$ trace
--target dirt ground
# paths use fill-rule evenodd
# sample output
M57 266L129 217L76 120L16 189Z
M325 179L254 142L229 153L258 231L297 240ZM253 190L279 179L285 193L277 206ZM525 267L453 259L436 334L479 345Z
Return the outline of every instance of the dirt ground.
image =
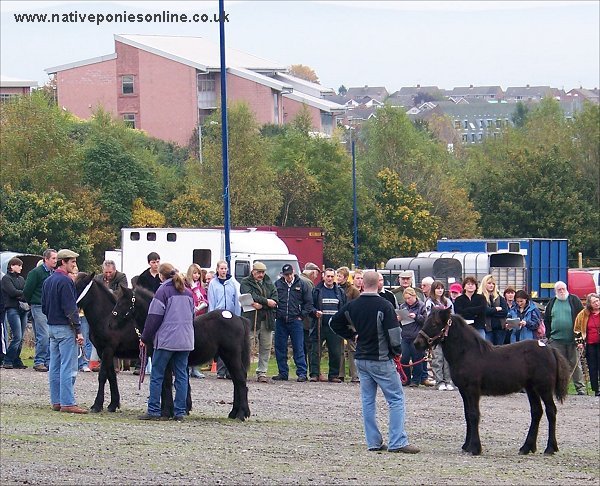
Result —
M138 377L126 371L118 374L123 406L117 413L74 415L51 411L48 398L47 374L27 370L0 370L0 484L23 484L374 484L599 484L599 399L591 396L569 396L564 405L558 405L558 440L560 452L549 458L542 454L547 437L547 422L543 419L536 455L520 456L516 453L524 440L529 422L529 407L525 394L483 398L481 428L483 456L473 457L460 451L465 434L462 404L458 393L422 388L405 388L406 426L410 442L423 450L417 455L367 452L364 442L358 384L275 382L265 384L249 381L249 394L252 417L244 423L227 419L232 399L232 384L208 372L206 380L192 380L194 409L184 423L138 421L137 416L144 411L148 390L148 377L138 392ZM90 406L96 394L97 373L80 373L75 386L79 405ZM378 395L378 414L382 431L386 433L387 415L383 397Z

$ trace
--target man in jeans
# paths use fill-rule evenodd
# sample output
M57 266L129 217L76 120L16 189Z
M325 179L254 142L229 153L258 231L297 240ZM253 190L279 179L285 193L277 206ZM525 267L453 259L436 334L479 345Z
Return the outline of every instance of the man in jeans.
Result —
M84 339L81 332L78 308L76 302L77 294L73 280L68 275L74 271L78 254L68 249L62 249L57 254L58 267L54 273L44 281L42 288L42 310L48 320L50 351L49 384L52 409L56 411L83 414L88 412L75 404L74 387L77 372L77 356L78 346L83 345Z
M291 340L294 360L296 366L297 382L307 382L307 367L303 341L304 334L303 327L303 317L313 312L313 308L311 294L308 286L299 276L295 275L293 267L289 264L285 264L282 268L282 277L275 282L278 298L275 329L275 352L279 373L271 378L276 381L287 381L289 372L288 362L288 336Z
M407 435L404 428L405 414L403 389L393 359L401 350L401 328L392 305L387 301L378 295L378 272L368 270L364 275L364 291L361 296L342 307L330 320L331 329L345 339L357 341L355 359L359 374L364 427L368 451L387 451L413 454L419 452L418 448L409 444ZM389 431L388 446L385 445L376 420L376 393L379 385L389 406Z
M43 253L43 262L28 273L24 289L24 297L31 307L31 313L35 338L35 353L33 370L40 372L47 372L50 358L49 355L49 345L48 324L47 319L42 311L41 300L43 283L55 270L57 259L57 254L56 250L48 248Z

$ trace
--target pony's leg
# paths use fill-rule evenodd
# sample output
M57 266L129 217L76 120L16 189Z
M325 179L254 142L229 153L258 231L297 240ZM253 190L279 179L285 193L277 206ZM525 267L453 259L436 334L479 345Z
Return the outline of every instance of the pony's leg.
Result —
M107 380L108 378L111 394L111 400L107 408L108 412L115 412L117 408L120 408L120 395L117 382L117 376L116 371L114 365L114 359L111 358L108 362L107 371Z
M530 405L531 417L531 422L525 442L519 450L519 455L524 455L536 452L537 446L536 444L539 427L539 423L543 414L543 411L539 394L533 387L532 385L528 385L526 389Z
M462 448L467 452L469 452L473 455L480 455L482 450L479 433L479 428L480 414L479 405L480 395L472 390L466 390L463 396L463 400L465 403L465 415L467 422L467 432L466 449Z
M234 353L222 353L219 349L220 355L229 371L234 387L234 399L232 409L228 416L230 419L238 419L242 421L250 417L250 411L248 403L247 372L241 361L241 357Z
M174 416L173 386L173 381L172 366L170 362L169 362L166 368L162 386L161 399L161 415L164 417L168 417L170 418Z
M548 435L548 439L547 446L543 454L549 455L553 454L559 450L557 443L556 436L556 422L557 408L553 399L551 392L547 392L541 395L541 396L544 403L549 426Z
M113 362L113 354L110 350L106 349L102 352L100 370L98 376L98 389L96 397L94 403L90 409L91 412L98 413L102 411L103 409L105 386L107 379L109 366L111 366Z
M459 391L463 400L463 405L465 418L466 428L466 434L465 441L462 446L462 451L468 451L470 445L471 439L471 426L469 418L469 407L468 396L460 388Z

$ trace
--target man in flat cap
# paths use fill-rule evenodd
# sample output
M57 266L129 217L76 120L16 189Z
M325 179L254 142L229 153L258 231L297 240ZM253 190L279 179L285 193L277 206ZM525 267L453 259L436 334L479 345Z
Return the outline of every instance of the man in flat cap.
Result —
M270 356L272 343L272 334L275 328L275 316L277 304L277 291L269 276L266 273L267 268L265 264L259 261L255 261L250 275L242 280L240 284L240 294L250 294L254 301L252 305L254 310L243 313L243 316L249 319L252 324L254 340L258 337L259 349L258 364L256 372L258 381L264 383L268 382L267 375L268 364Z
M78 360L77 345L83 345L84 339L81 331L77 301L77 294L74 283L69 274L75 271L78 254L68 249L61 249L57 254L57 267L54 273L45 280L42 287L42 311L48 319L50 359L49 378L50 398L53 410L71 413L84 414L88 411L76 405L74 393L74 385L77 374Z

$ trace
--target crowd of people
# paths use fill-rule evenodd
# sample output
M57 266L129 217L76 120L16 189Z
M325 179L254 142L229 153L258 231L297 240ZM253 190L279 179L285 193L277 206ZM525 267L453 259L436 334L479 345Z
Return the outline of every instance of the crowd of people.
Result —
M559 351L568 360L577 394L586 394L579 356L583 352L587 358L592 390L599 396L600 300L597 294L589 294L585 307L578 298L569 294L565 282L555 283L555 297L548 302L544 317L525 289L499 288L494 275L487 275L479 282L470 275L446 288L443 282L426 276L417 288L411 271L401 271L394 292L384 288L384 275L375 271L351 270L347 267L321 269L313 263L307 263L299 275L289 263L283 266L278 279L271 281L265 264L255 260L249 275L237 282L230 274L227 262L219 260L214 271L208 271L193 263L183 272L163 262L155 251L147 256L148 268L132 279L132 285L145 288L154 294L139 346L153 348L148 411L139 419L160 420L160 395L166 367L172 365L175 384L175 420L184 420L188 377L204 378L199 369L186 366L189 353L194 347L193 319L214 309L246 317L251 323L253 350L257 355L256 380L261 383L290 380L289 351L290 343L297 382L359 383L367 449L415 453L419 449L409 444L404 428L404 403L402 387L393 359L399 355L407 377L406 387L434 386L441 391L455 391L449 367L440 347L434 348L431 363L413 343L428 316L436 309L449 309L462 317L484 339L498 346L529 339L540 339ZM28 315L33 325L35 340L34 371L49 373L49 396L52 410L74 413L88 412L76 403L74 389L77 371L89 372L88 362L98 360L90 340L87 322L76 305L77 252L48 249L37 267L29 272L26 280L21 274L23 262L18 258L11 259L1 283L1 305L3 325L3 369L27 369L20 357ZM386 446L375 421L375 396L379 385L390 408L390 436ZM106 260L96 281L114 292L128 285L127 276L117 270L114 261ZM217 355L217 378L228 379L226 366ZM278 372L269 378L268 366L273 348ZM327 373L321 367L325 348L328 360Z

